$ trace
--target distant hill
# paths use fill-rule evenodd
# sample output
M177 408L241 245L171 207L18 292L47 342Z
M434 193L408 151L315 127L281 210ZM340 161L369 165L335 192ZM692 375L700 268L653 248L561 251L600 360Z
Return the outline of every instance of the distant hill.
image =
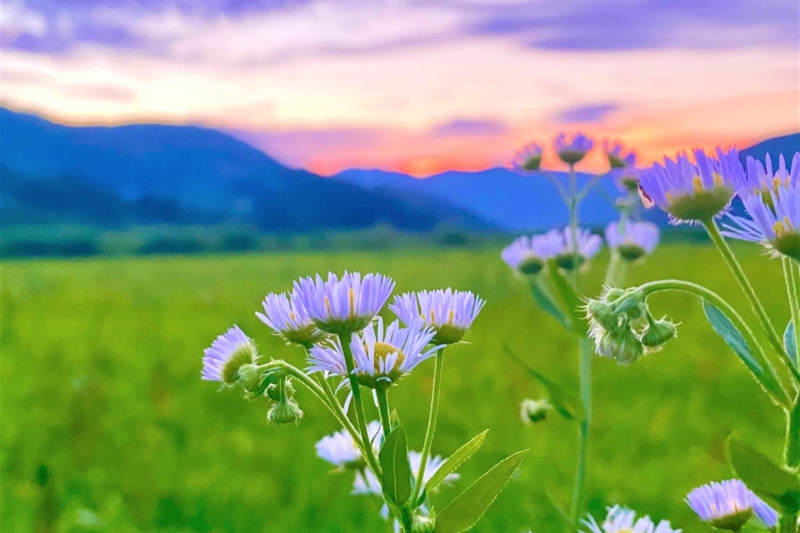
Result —
M761 142L748 148L742 150L740 154L743 164L747 157L752 157L763 161L769 153L772 159L776 164L780 154L784 154L787 165L790 164L793 157L796 152L800 151L800 132L779 137L772 138Z
M200 223L231 220L255 224L260 230L302 232L320 229L360 229L383 224L407 231L427 231L440 226L471 230L491 229L491 225L468 211L414 192L362 188L354 184L325 179L306 171L287 168L260 151L219 131L193 126L131 125L108 127L71 127L55 124L41 118L0 108L0 161L3 173L2 196L2 224L54 221L68 221L119 224L148 220L154 223Z

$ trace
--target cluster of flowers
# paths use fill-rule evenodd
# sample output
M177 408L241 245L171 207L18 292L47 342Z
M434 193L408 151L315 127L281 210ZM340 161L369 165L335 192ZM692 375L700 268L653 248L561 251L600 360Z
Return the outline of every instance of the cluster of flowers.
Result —
M774 528L778 523L778 513L746 487L743 482L734 479L717 483L712 483L696 488L687 495L686 502L701 520L718 529L739 532L754 516L763 527ZM635 511L619 506L609 508L605 519L601 525L591 516L582 522L588 529L587 533L681 533L682 529L673 529L669 521L663 520L656 524L648 515L637 519Z
M378 477L381 469L376 459L385 440L394 428L388 408L387 390L446 346L460 343L484 305L484 301L470 292L447 290L423 291L396 296L388 308L399 318L387 324L378 315L386 305L396 284L383 274L345 273L341 278L331 273L326 277L304 278L295 282L291 293L269 294L263 302L263 312L256 315L288 344L300 346L306 350L307 368L303 371L280 359L260 365L255 343L237 325L217 338L204 353L202 379L222 382L226 386L241 386L249 399L266 397L270 403L267 419L274 424L298 423L304 414L294 398L293 379L307 387L331 412L344 429L322 439L316 446L318 455L335 466L355 472L353 493L386 496ZM421 490L445 461L440 457L429 455L433 428L430 424L423 453L408 452L408 461L418 495L432 492ZM423 531L432 531L433 517L428 515L425 500L414 497L406 510L406 531L413 525ZM367 423L359 391L361 387L371 389L382 420ZM350 390L343 406L337 394L341 389ZM450 472L443 481L451 483L459 477ZM347 415L355 404L355 424ZM387 504L384 509L387 519L390 511Z

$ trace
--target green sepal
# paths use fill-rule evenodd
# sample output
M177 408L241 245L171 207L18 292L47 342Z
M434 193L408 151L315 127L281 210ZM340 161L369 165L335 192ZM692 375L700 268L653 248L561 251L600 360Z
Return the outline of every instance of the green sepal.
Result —
M498 496L520 464L528 450L524 450L514 454L499 462L462 493L440 512L436 518L435 533L460 533L472 527L482 517Z

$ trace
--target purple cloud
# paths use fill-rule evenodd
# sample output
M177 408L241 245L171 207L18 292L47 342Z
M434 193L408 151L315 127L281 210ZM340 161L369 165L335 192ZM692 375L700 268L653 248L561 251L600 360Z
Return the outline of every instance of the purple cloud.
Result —
M503 134L509 129L507 125L499 121L493 120L454 119L453 121L443 124L432 129L429 134L434 137L465 136L494 136Z
M583 123L597 123L603 121L607 115L620 108L620 105L615 103L601 103L597 104L584 105L567 109L561 111L554 117L556 121L562 124Z

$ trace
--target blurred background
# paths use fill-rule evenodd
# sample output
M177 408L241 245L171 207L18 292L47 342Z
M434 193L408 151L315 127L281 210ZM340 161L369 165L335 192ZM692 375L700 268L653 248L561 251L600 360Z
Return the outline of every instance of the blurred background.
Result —
M525 286L500 260L499 251L516 235L564 225L569 217L550 182L510 170L513 153L531 140L546 144L544 166L562 172L549 144L559 130L621 140L645 165L684 148L735 145L757 159L800 151L800 7L795 0L571 0L498 1L130 0L4 0L0 9L2 88L0 96L0 350L2 531L205 532L382 531L378 501L349 495L352 481L315 457L313 443L336 427L325 412L299 393L306 420L298 427L274 428L266 424L266 408L199 380L202 350L235 321L256 339L263 355L303 360L273 337L254 315L267 292L286 290L297 277L330 271L378 271L397 279L399 291L445 287L476 291L489 302L465 345L449 360L435 453L446 455L486 427L491 429L484 448L463 469L463 482L437 496L440 508L497 459L524 447L532 449L519 473L475 531L563 531L550 499L569 500L578 428L554 417L536 426L523 426L517 413L521 399L544 394L502 353L503 342L566 387L578 380L571 338L533 304ZM596 407L589 477L590 509L621 503L697 532L682 498L695 485L732 475L724 462L723 441L733 431L768 453L779 454L782 425L736 359L706 325L696 301L678 296L661 299L663 312L682 322L679 341L630 369L597 360ZM647 264L631 270L631 284L662 276L696 280L740 302L736 286L711 248L690 228L664 228L663 244ZM778 324L788 321L778 266L753 246L736 247ZM420 448L430 389L430 367L404 381L393 396ZM579 215L586 226L598 230L616 217L614 184L607 179L586 200ZM604 173L605 155L597 147L579 169ZM598 265L590 282L599 291L603 267Z

